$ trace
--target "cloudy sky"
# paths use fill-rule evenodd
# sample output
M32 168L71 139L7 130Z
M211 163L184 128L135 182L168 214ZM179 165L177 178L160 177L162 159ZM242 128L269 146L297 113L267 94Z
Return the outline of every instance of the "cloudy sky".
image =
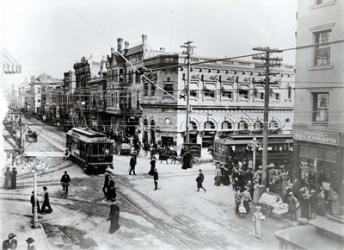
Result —
M180 45L189 40L193 41L197 47L195 53L199 55L214 57L236 56L252 52L252 48L256 46L269 46L279 48L287 48L295 46L296 12L296 0L29 0L4 0L1 13L1 28L4 47L22 64L23 70L22 74L18 76L5 76L4 86L18 83L31 76L45 72L57 78L62 78L64 72L72 69L73 64L83 56L89 57L92 53L94 59L99 59L110 52L110 47L116 47L116 37L122 37L132 45L140 43L142 33L147 34L149 45L154 49L165 48L169 51L180 51ZM283 54L285 64L294 64L294 53Z

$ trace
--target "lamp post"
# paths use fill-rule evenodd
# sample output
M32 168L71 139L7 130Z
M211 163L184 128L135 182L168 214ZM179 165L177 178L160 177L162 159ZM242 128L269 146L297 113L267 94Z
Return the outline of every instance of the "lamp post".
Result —
M252 147L253 145L253 170L256 171L255 166L256 168L256 155L257 141L255 136L253 139Z

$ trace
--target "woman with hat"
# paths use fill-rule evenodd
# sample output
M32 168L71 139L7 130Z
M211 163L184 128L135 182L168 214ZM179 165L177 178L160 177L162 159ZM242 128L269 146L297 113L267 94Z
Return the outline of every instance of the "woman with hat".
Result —
M17 244L16 235L14 233L10 233L7 240L3 241L2 248L3 246L3 250L15 250L17 248Z
M34 244L35 240L32 238L30 237L26 239L27 245L27 250L36 250L36 248Z

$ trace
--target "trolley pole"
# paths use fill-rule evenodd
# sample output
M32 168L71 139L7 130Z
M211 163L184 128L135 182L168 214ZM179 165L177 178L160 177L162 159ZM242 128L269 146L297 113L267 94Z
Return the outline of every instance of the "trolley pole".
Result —
M260 55L254 56L253 55L253 59L263 61L264 63L257 67L264 67L265 69L264 102L264 111L263 134L263 138L262 171L263 169L262 176L262 184L267 186L267 180L268 150L268 146L269 112L269 108L270 86L270 67L281 65L277 61L282 61L282 58L275 57L271 57L271 53L279 53L283 52L282 50L274 49L267 47L257 47L252 50L263 52L265 55L259 56Z
M193 49L196 47L191 44L194 42L190 41L186 41L181 47L186 49L185 53L187 54L187 75L186 94L186 115L185 128L186 134L185 143L188 144L190 143L189 122L190 118L189 119L190 105L190 61L190 57L193 52Z

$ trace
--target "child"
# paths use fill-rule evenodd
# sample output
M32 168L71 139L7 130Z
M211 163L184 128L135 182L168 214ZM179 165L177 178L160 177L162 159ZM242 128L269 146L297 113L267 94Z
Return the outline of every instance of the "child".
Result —
M261 221L265 219L265 217L260 211L261 207L259 206L257 206L252 218L253 224L253 232L254 236L258 239L261 239Z

